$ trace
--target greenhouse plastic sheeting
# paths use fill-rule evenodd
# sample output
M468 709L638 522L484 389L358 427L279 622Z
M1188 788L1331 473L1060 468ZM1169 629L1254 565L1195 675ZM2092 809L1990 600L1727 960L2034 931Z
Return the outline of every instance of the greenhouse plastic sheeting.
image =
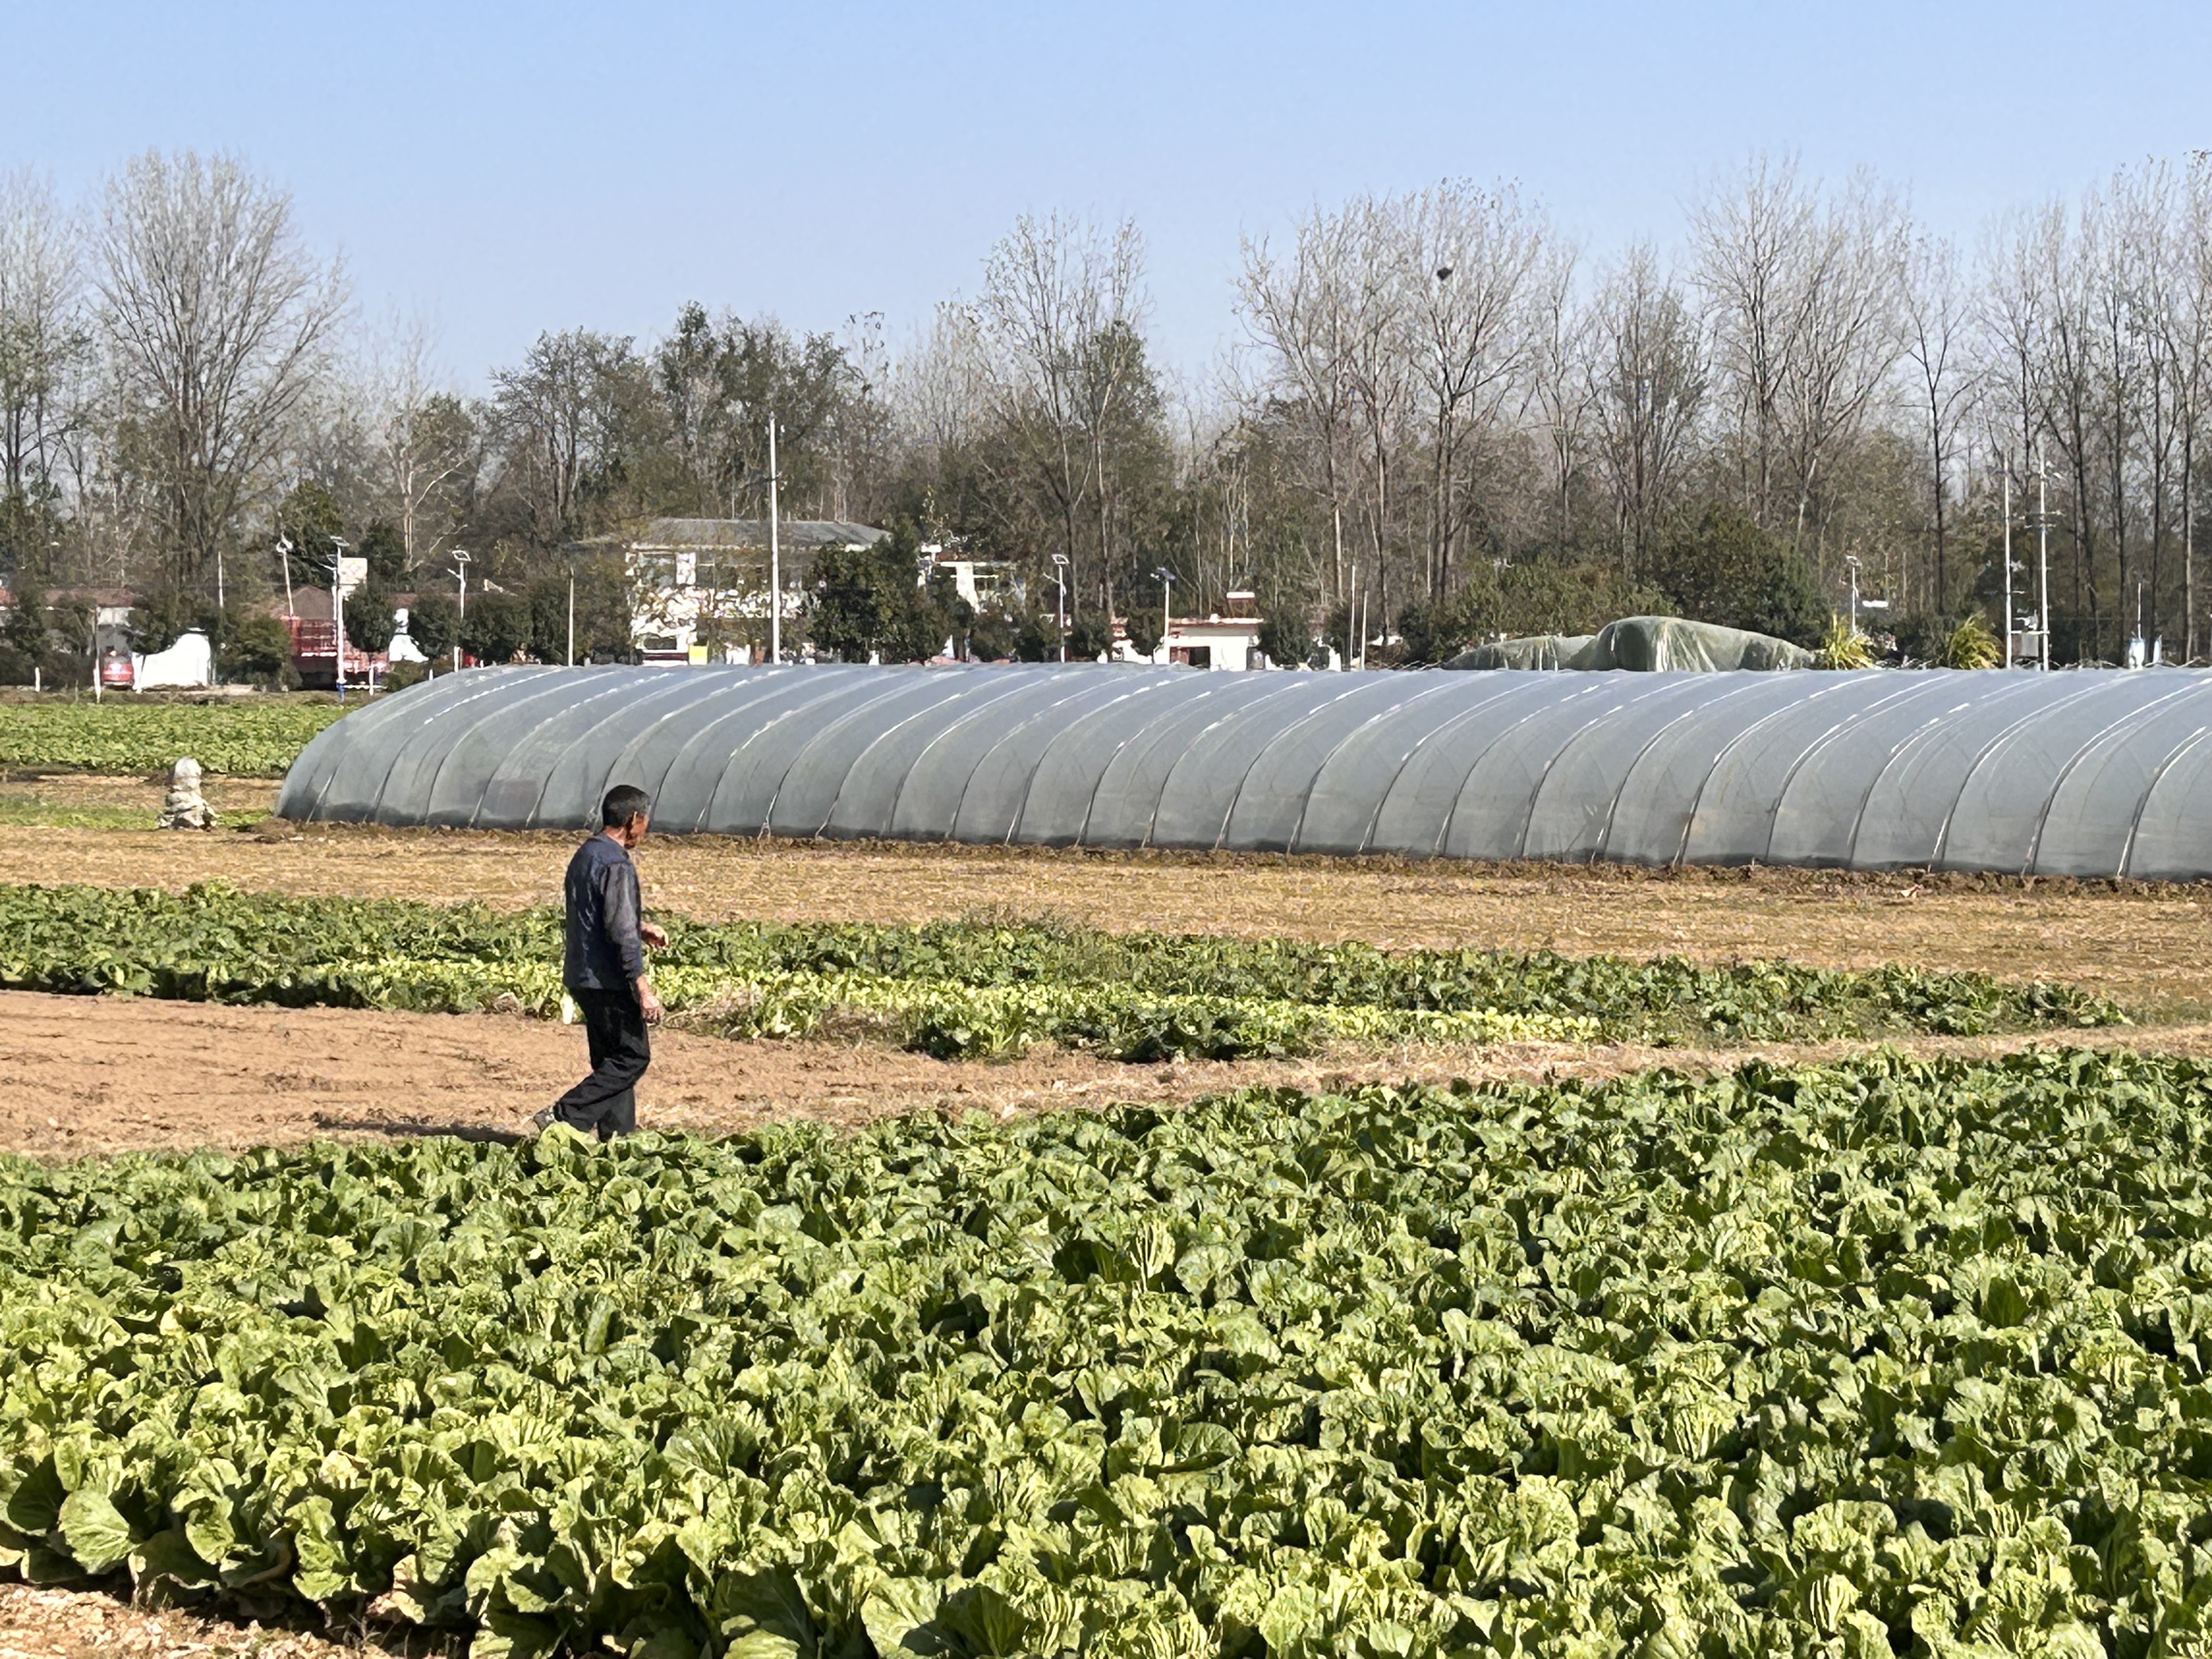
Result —
M1810 667L1815 654L1789 641L1762 634L1672 617L1639 617L1620 619L1591 635L1545 635L1508 639L1472 647L1442 665L1454 670L1483 669L1668 672L1772 671Z
M2212 672L1510 672L1229 673L1081 665L998 667L496 668L445 676L349 714L312 742L286 778L277 810L287 818L504 829L582 829L616 782L647 789L659 831L1544 860L1957 869L2085 877L2193 878L2212 874Z

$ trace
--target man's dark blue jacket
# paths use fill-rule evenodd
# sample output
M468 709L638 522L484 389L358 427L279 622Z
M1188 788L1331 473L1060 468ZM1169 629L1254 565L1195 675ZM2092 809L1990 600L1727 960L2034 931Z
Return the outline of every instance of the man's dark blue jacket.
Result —
M595 834L578 849L568 866L564 884L566 916L563 983L571 990L627 991L645 974L645 958L639 929L641 916L640 888L635 869L625 848L605 834Z

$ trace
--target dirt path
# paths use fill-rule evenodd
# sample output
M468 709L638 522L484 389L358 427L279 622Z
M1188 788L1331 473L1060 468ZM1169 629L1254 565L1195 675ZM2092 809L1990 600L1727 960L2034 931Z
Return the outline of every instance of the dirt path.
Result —
M575 1030L519 1018L282 1009L0 993L0 1150L63 1157L140 1150L288 1144L325 1136L375 1139L433 1133L507 1135L581 1073L584 1044ZM846 1126L907 1110L983 1111L1000 1115L1073 1105L1178 1102L1245 1085L1316 1086L1346 1081L1612 1075L1660 1065L1713 1070L1757 1054L1780 1060L1831 1058L1865 1046L1844 1042L1718 1049L1512 1044L1488 1048L1407 1048L1392 1053L1293 1060L1134 1066L1073 1054L1038 1053L1015 1063L945 1062L901 1051L811 1042L732 1042L672 1031L657 1037L655 1066L640 1095L645 1127L701 1133L737 1133L772 1119L805 1118ZM1989 1055L2038 1042L2081 1041L2212 1054L2212 1025L2086 1033L2067 1038L1925 1039L1901 1045L1912 1052Z
M1271 857L1107 854L915 845L793 843L674 837L649 841L640 857L650 904L704 919L923 921L988 906L1024 912L1052 910L1105 927L1364 939L1383 945L1466 944L1649 956L1676 951L1708 963L1767 956L1845 968L1892 962L2069 980L2166 1018L2212 1017L2212 890L1957 878L1922 879L1805 871L1643 871ZM478 900L510 908L546 902L574 841L562 836L314 829L303 833L180 835L110 830L48 829L14 833L0 847L0 880L179 886L206 879L290 893Z
M112 1595L0 1583L0 1659L226 1659L229 1655L256 1659L398 1659L409 1650L363 1640L337 1639L252 1625L244 1626L184 1611L152 1612L134 1607ZM426 1646L414 1650L423 1653L437 1651Z

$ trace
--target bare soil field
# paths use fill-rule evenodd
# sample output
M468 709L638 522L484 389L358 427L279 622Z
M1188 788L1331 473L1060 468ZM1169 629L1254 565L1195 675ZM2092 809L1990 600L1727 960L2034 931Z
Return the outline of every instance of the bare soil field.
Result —
M0 993L0 1151L63 1158L134 1151L289 1145L320 1138L381 1139L434 1133L508 1138L586 1069L580 1031L514 1015L461 1016L215 1005ZM1527 1043L1479 1048L1420 1047L1285 1060L1130 1065L1081 1054L1038 1051L1017 1062L943 1061L894 1049L807 1042L737 1042L672 1030L656 1036L654 1064L641 1090L641 1127L708 1134L739 1133L770 1121L810 1120L842 1127L906 1111L984 1112L998 1117L1066 1107L1175 1103L1243 1085L1324 1087L1357 1082L1611 1076L1662 1065L1706 1073L1756 1056L1780 1061L1826 1060L1865 1046L1846 1042L1672 1048ZM1912 1054L1976 1056L2072 1042L2212 1055L2212 1024L1983 1038L1917 1039L1896 1045Z
M336 1639L280 1626L244 1626L184 1610L154 1611L134 1607L113 1595L14 1583L0 1583L0 1659L404 1659L405 1656L441 1652L436 1647L387 1645L343 1632Z

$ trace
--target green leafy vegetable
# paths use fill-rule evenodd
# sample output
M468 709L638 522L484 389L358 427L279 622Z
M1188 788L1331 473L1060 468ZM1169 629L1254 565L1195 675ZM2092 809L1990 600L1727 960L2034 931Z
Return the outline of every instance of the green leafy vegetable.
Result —
M948 921L918 927L744 924L710 926L671 921L671 949L654 957L654 981L665 1001L698 1026L734 1036L872 1035L945 1056L1014 1054L1042 1040L1140 1060L1304 1053L1330 1042L1774 1039L1910 1032L1962 1033L2119 1023L2118 1009L2072 988L1890 967L1856 974L1758 963L1726 967L1465 950L1387 952L1360 945L1146 934L1112 936L1059 927ZM451 1011L511 1006L548 1016L560 1006L558 914L263 895L207 885L184 892L0 886L0 987L227 1001Z
M2058 1051L1977 1065L1878 1055L1838 1066L1537 1087L1237 1094L1180 1113L1066 1114L1006 1127L909 1118L848 1136L786 1127L720 1144L641 1138L600 1150L561 1131L513 1149L450 1141L53 1165L0 1159L0 1568L49 1578L114 1569L218 1598L274 1595L475 1633L479 1653L1218 1655L2134 1653L2193 1651L2212 1528L2212 1073L2190 1060Z
M334 701L257 697L249 701L202 704L112 700L102 702L0 702L0 770L77 771L132 776L164 770L183 756L195 757L207 772L218 775L271 777L282 775L311 738L348 711Z

